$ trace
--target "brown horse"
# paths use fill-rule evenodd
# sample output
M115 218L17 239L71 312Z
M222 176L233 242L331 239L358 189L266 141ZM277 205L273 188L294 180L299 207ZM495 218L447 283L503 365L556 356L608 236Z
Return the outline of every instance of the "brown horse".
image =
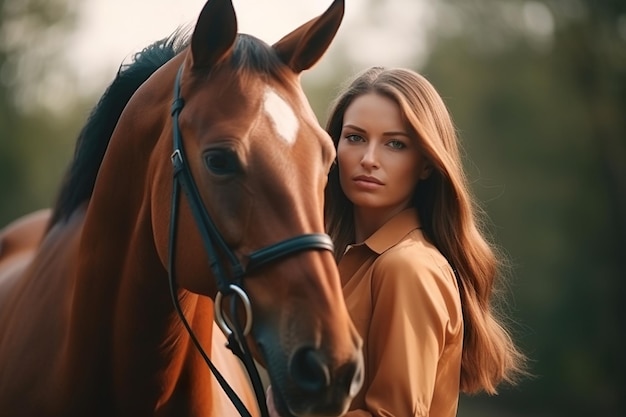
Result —
M335 157L332 142L320 127L300 86L299 74L317 63L334 37L343 16L343 1L335 0L325 13L294 30L271 47L252 36L239 34L231 0L210 0L204 7L189 39L176 34L145 49L120 71L98 103L79 136L74 157L54 208L23 218L0 231L0 417L103 416L229 416L235 414L194 343L192 333L254 415L258 413L249 384L237 359L221 345L225 340L220 331L213 332L214 303L224 332L249 333L242 343L250 345L255 359L268 370L278 410L286 416L342 415L361 383L362 364L361 343L346 310L328 236L323 233L323 194L327 172ZM222 313L222 304L235 307Z

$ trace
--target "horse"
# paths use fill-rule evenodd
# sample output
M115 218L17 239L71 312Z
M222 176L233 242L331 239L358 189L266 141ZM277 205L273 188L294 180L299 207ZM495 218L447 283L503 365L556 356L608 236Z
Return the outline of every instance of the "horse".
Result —
M344 14L344 1L334 0L325 12L296 28L271 46L251 35L238 33L236 13L230 0L209 0L203 7L194 27L154 43L135 55L133 62L122 66L84 124L54 206L17 220L0 231L0 417L234 416L236 399L225 395L210 370L219 368L226 383L253 416L264 412L240 360L223 346L226 341L250 353L259 366L266 369L277 410L284 416L342 415L361 385L363 369L362 342L351 321L344 302L330 239L324 232L323 195L327 173L336 155L331 139L320 126L302 90L299 77L322 57L336 34Z

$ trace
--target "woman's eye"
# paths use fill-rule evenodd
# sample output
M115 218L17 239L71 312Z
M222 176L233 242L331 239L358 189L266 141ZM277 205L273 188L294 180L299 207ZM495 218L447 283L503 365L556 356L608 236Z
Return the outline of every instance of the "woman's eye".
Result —
M406 148L406 146L402 141L398 140L392 140L388 142L388 144L389 146L394 149L402 149Z
M220 149L214 149L216 150L211 150L205 153L204 157L206 166L214 175L228 175L236 173L239 169L239 162L235 153L230 150Z
M345 136L345 137L348 142L358 142L363 141L363 138L361 136L354 134L349 134Z

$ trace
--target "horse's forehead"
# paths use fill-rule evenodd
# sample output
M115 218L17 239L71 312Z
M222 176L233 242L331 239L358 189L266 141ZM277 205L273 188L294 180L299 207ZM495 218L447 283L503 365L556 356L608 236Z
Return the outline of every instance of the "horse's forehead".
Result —
M296 141L300 124L293 107L270 86L266 86L262 100L262 108L279 137L289 145L293 145Z

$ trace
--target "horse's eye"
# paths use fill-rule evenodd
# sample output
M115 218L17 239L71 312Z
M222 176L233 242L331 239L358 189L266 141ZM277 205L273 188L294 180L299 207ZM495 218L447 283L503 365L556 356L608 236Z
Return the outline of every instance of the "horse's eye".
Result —
M231 175L235 173L239 170L239 162L236 154L232 150L222 149L214 149L206 152L204 156L205 163L210 172L216 175Z

